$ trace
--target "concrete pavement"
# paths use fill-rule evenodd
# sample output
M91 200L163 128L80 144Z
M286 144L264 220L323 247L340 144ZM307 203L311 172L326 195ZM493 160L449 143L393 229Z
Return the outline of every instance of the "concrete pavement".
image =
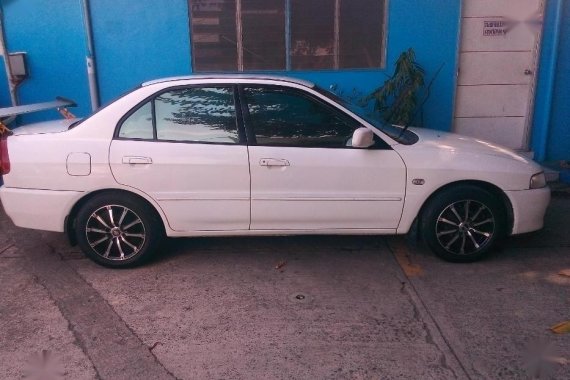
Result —
M507 240L501 250L483 262L463 265L442 262L420 246L402 237L303 237L186 239L166 241L157 260L143 267L130 270L108 270L86 260L76 249L68 247L62 235L14 228L5 216L1 216L0 291L0 378L19 378L32 369L45 371L45 366L30 361L30 357L47 350L60 362L55 371L70 379L172 378L187 379L289 379L339 378L344 379L522 379L539 373L544 378L570 378L570 336L552 334L547 328L570 317L570 279L558 274L563 269L570 269L570 237L568 226L570 198L562 196L554 199L543 232Z

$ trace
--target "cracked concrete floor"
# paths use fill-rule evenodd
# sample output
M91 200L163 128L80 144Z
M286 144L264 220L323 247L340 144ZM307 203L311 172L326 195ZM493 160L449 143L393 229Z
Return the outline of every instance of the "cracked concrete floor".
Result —
M424 249L402 238L358 237L301 237L186 239L166 241L157 260L143 267L130 270L111 270L96 266L67 244L61 235L14 228L6 216L1 215L0 256L0 378L21 378L30 367L30 358L46 349L59 361L57 372L70 379L177 378L181 379L240 378L447 379L529 378L538 371L546 378L570 378L570 343L570 335L553 335L547 328L570 317L570 281L557 273L570 267L570 239L567 226L570 198L556 198L550 210L544 232L508 240L501 251L481 263L462 265L441 262Z

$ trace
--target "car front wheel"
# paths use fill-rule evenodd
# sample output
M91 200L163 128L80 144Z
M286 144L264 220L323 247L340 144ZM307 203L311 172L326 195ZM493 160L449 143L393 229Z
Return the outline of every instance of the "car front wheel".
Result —
M485 189L470 185L459 185L445 190L434 196L427 206L422 216L421 221L422 234L429 247L440 257L447 261L460 262L469 262L478 260L491 250L499 239L504 236L506 229L506 214L501 199Z
M158 246L162 237L162 229L158 215L146 204L130 196L120 193L110 193L97 195L85 203L78 213L75 232L78 243L83 252L92 260L102 265L115 268L139 265L151 257Z

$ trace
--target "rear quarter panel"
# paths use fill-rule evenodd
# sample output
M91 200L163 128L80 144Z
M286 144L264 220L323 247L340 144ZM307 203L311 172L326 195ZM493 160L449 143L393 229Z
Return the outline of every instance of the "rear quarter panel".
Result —
M78 138L67 132L60 133L11 136L8 140L8 145L11 168L10 173L4 176L4 184L8 187L12 187L32 189L86 191L96 188L113 185L113 183L108 161L109 140L103 138L95 139L86 139ZM76 176L68 174L67 165L67 157L72 153L86 153L90 156L91 169L89 175Z

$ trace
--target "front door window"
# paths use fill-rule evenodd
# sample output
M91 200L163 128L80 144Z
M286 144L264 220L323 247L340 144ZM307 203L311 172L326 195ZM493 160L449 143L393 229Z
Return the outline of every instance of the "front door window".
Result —
M342 148L346 146L353 133L360 125L357 121L328 105L298 90L278 87L245 87L244 93L249 113L249 122L255 133L256 144L266 146L284 146L322 148Z

